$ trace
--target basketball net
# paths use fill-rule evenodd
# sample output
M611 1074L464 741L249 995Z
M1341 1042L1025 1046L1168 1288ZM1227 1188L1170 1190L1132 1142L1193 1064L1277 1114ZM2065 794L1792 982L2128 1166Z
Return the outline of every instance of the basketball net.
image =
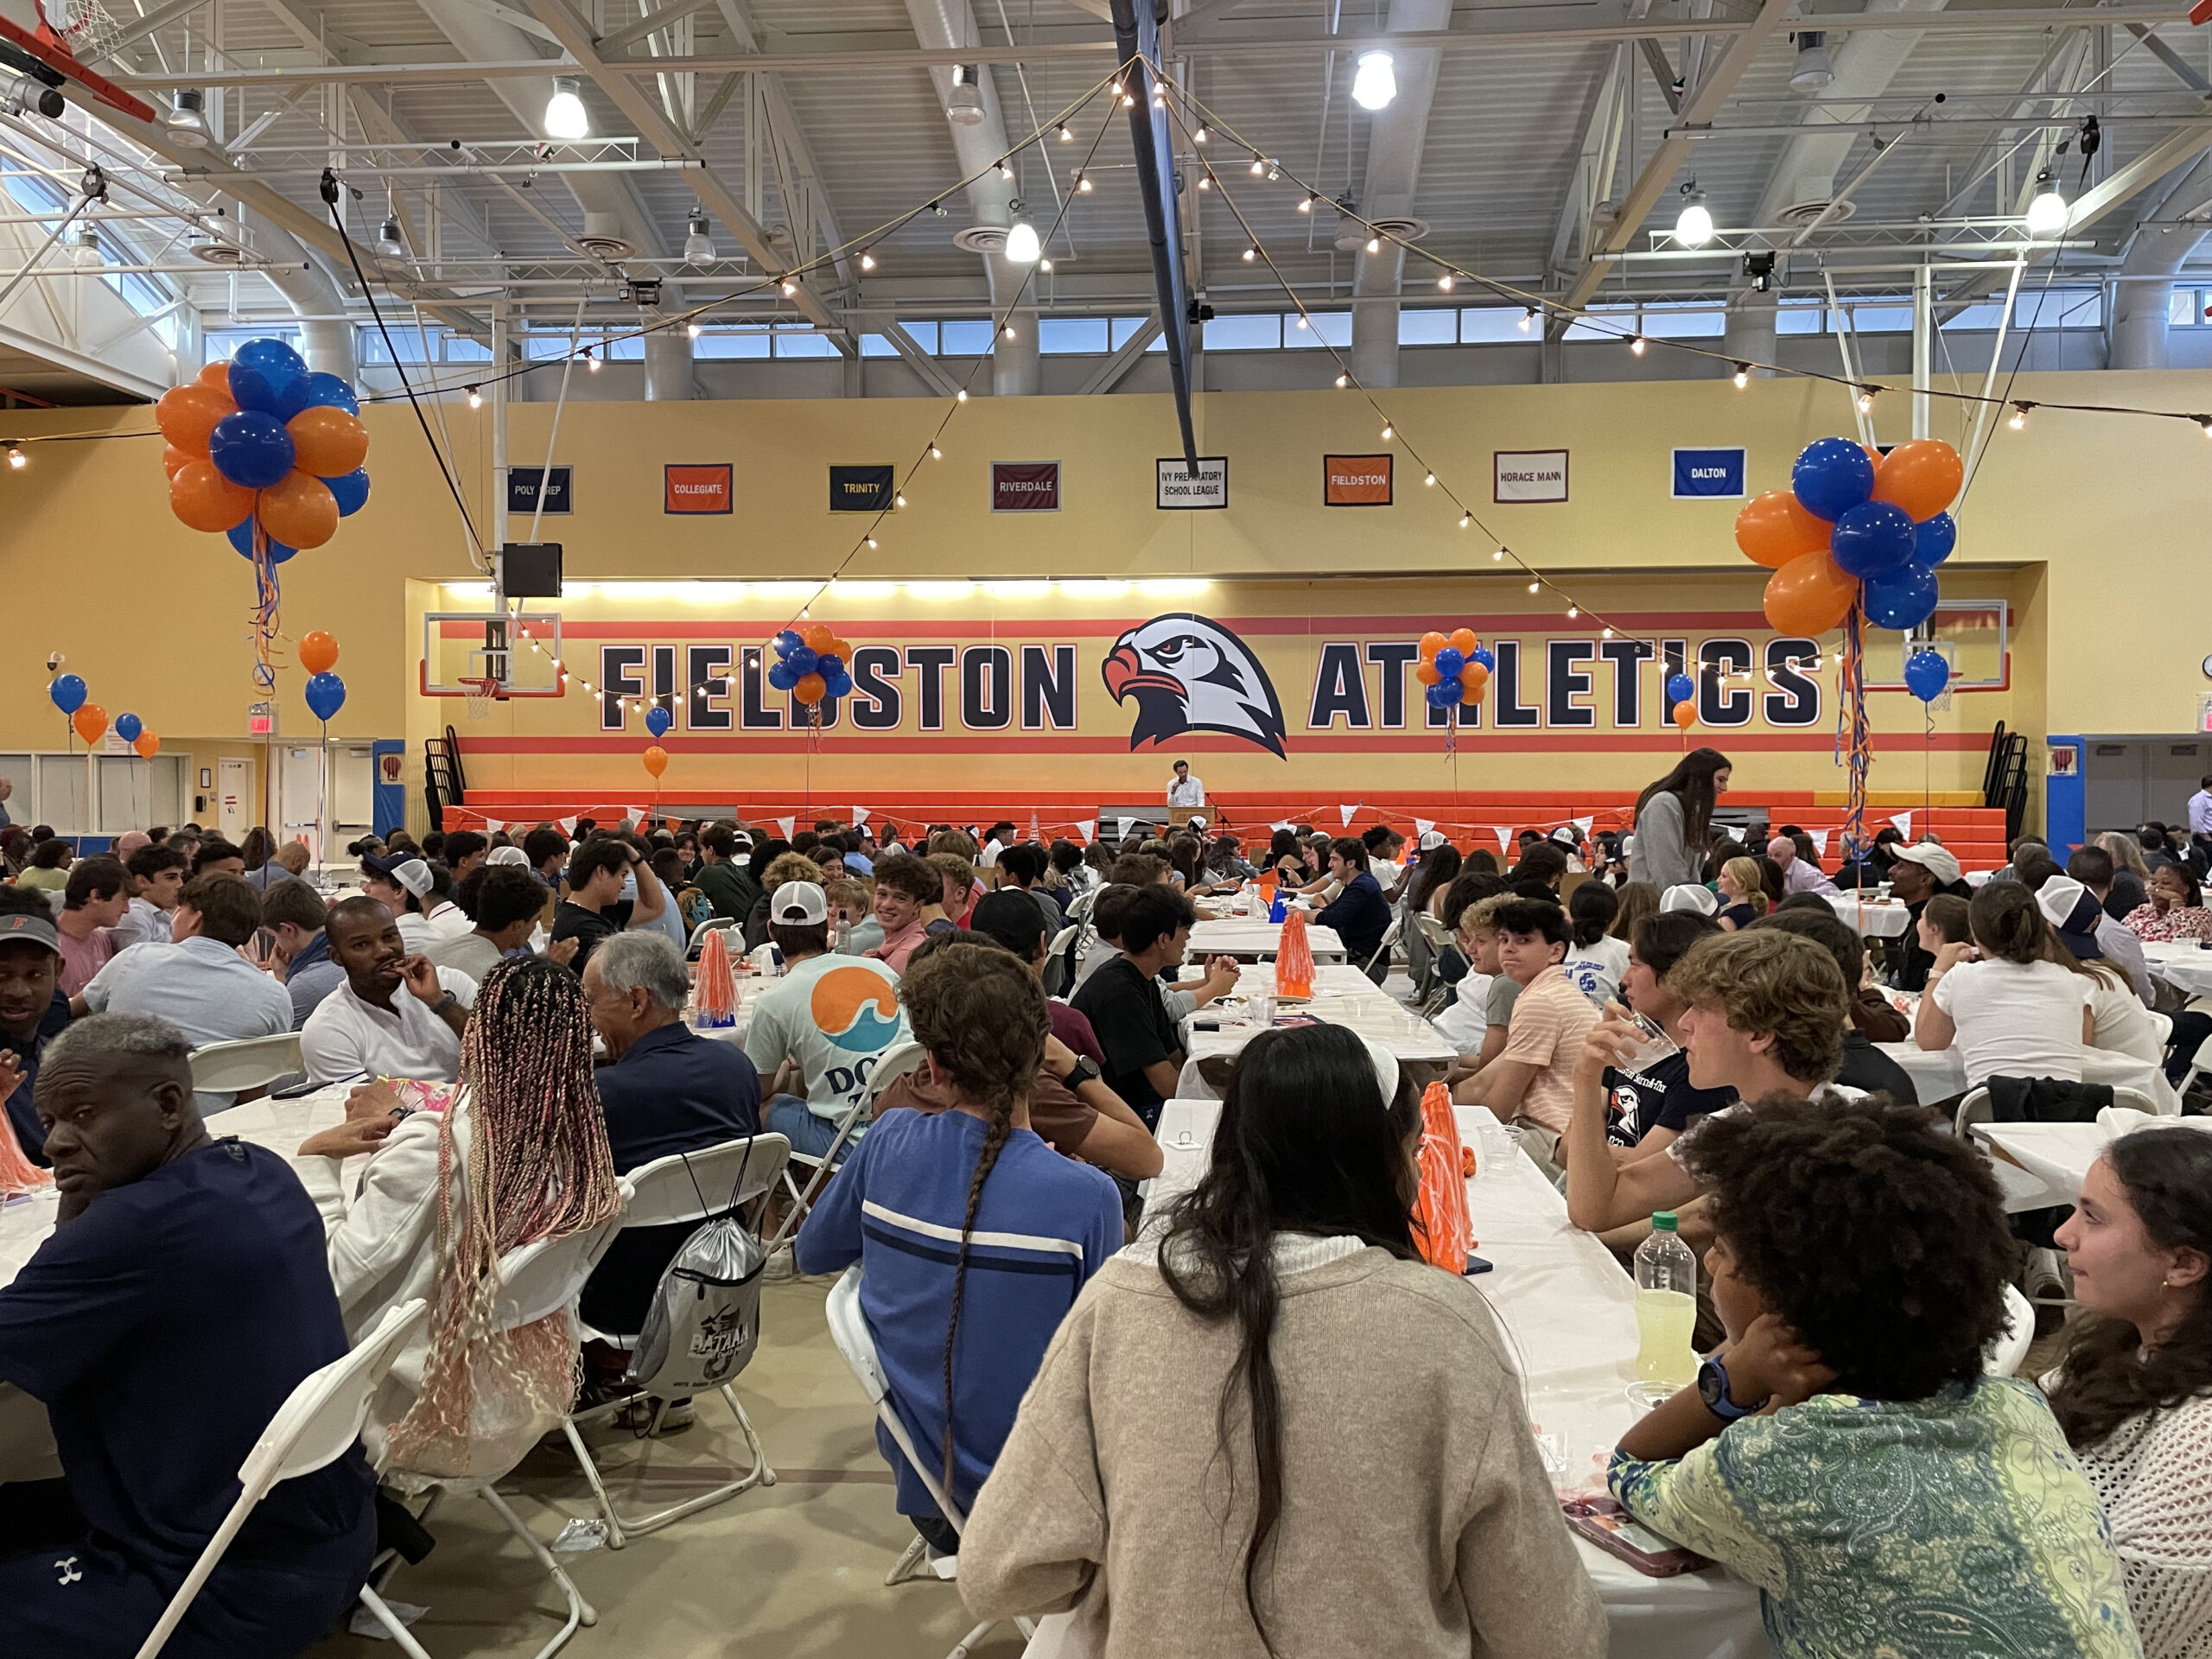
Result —
M41 10L49 27L80 62L92 63L110 54L121 28L99 0L41 0Z
M473 722L480 722L490 719L497 702L499 683L496 677L471 678L462 679L467 720Z

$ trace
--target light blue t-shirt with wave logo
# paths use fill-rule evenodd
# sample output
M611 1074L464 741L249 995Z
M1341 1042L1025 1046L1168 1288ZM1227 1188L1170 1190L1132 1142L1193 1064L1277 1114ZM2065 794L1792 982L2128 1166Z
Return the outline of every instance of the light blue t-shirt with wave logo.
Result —
M911 1039L910 1027L897 996L897 975L879 960L826 953L795 963L757 995L746 1045L747 1053L763 1078L770 1078L787 1054L796 1058L804 1071L808 1109L829 1120L841 1119L865 1094L869 1076L885 1052Z

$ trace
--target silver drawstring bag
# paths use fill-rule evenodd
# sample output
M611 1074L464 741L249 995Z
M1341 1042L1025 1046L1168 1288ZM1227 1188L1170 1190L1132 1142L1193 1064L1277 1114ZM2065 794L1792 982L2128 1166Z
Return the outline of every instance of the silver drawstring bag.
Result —
M747 1171L741 1166L728 1212L708 1219L690 1236L664 1272L645 1315L625 1381L661 1399L681 1399L724 1385L741 1371L757 1350L761 1282L768 1251L735 1208Z

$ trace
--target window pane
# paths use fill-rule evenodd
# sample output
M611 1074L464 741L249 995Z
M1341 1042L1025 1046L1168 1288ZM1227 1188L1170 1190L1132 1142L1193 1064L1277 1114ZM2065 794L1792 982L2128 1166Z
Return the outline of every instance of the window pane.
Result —
M606 346L603 355L609 360L642 361L645 354L643 336L632 334L626 338L618 337L610 340Z
M1116 317L1110 320L1112 332L1110 344L1112 350L1118 351L1150 320L1146 317Z
M2180 327L2196 326L2199 317L2196 289L2176 288L2171 290L2169 320L2171 326Z
M925 352L935 355L938 349L938 324L934 321L917 321L900 319L898 325L912 337Z
M1568 326L1562 337L1567 340L1617 340L1636 331L1638 326L1635 307L1618 305L1599 305L1588 308L1587 319L1579 319Z
M1784 335L1818 334L1825 331L1825 306L1820 302L1784 302L1777 308L1777 333Z
M524 341L524 356L532 360L557 360L569 353L572 338L567 334L542 333L525 335ZM579 350L584 346L596 346L600 341L597 336L587 334L580 337L576 343Z
M1402 346L1453 345L1458 340L1456 312L1452 308L1401 309L1397 338Z
M1465 309L1460 313L1460 339L1466 343L1495 343L1527 342L1541 340L1540 320L1531 321L1525 308L1487 307Z
M941 346L938 354L946 357L972 357L989 354L994 343L995 324L988 320L947 320L941 326Z
M823 358L838 356L835 345L828 336L816 330L779 327L775 332L775 355L779 358Z
M1047 354L1103 354L1109 351L1109 328L1107 318L1041 318L1039 323L1039 352Z
M1312 315L1310 328L1300 329L1294 321L1285 327L1283 336L1284 347L1293 349L1319 349L1323 344L1348 348L1351 342L1351 319L1349 312L1318 312Z
M2004 302L2000 300L1967 305L1951 319L1941 323L1944 329L1992 332L1996 329L2004 314Z
M1913 326L1913 310L1910 303L1886 304L1861 302L1845 306L1856 333L1898 332L1910 333Z
M1227 352L1280 349L1281 342L1281 318L1276 314L1217 315L1203 326L1203 346L1205 350Z
M474 339L456 335L447 337L444 343L444 359L450 362L482 362L491 360L492 353L488 344Z
M1647 308L1643 314L1642 327L1644 334L1659 338L1718 338L1726 334L1726 311L1718 306L1707 308Z
M771 345L769 335L765 330L751 330L737 333L709 333L702 335L695 343L695 356L699 359L766 359L770 355Z
M2021 327L2035 327L2044 330L2101 327L2101 291L2098 289L2056 289L2028 293L2024 287L2015 305L2015 322Z
M873 333L862 334L860 340L861 356L864 359L896 357L899 355L898 350L884 334Z

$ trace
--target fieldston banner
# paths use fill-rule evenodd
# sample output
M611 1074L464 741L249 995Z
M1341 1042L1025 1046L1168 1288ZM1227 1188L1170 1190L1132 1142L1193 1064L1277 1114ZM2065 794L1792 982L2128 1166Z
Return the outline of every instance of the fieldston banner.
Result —
M733 512L733 466L729 463L690 465L672 463L664 467L664 512L671 514L728 514Z
M1331 506L1389 506L1392 502L1394 457L1389 454L1355 455L1325 455L1325 505Z

